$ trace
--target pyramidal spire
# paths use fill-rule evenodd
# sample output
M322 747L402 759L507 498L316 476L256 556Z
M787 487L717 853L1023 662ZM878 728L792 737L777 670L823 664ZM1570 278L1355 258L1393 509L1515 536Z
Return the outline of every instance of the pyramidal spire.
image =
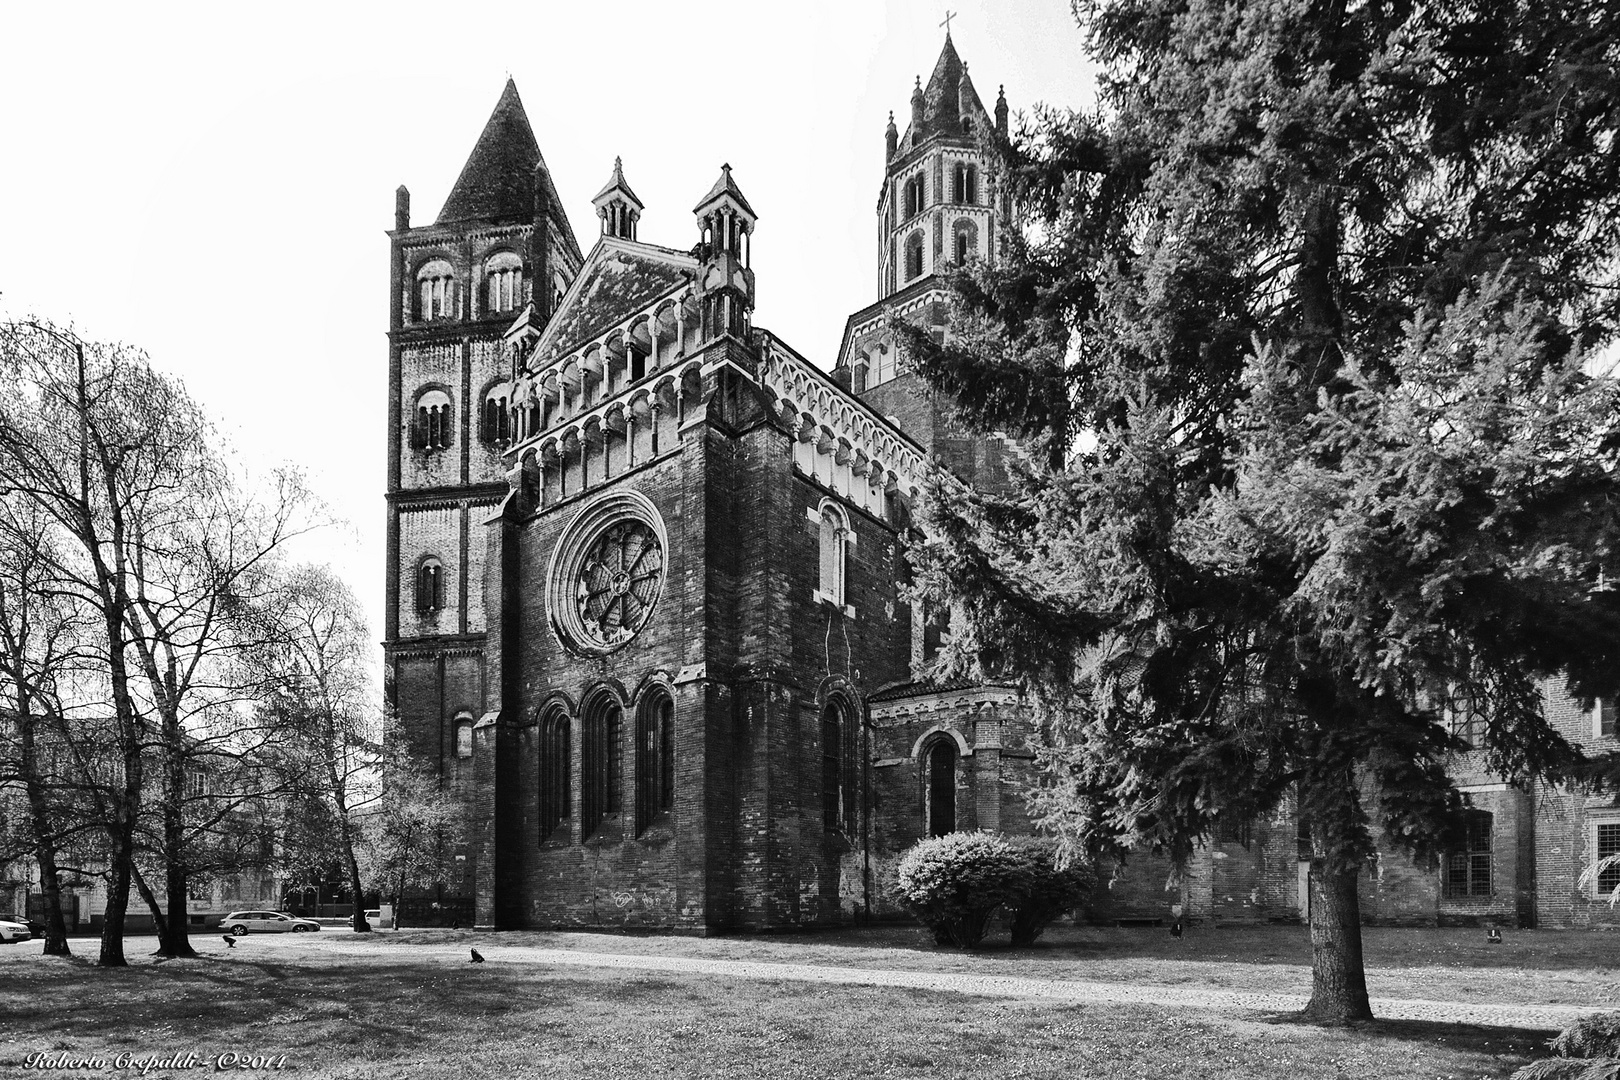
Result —
M514 81L510 76L500 97L437 218L441 222L475 219L499 222L524 221L533 213L535 169L544 162Z

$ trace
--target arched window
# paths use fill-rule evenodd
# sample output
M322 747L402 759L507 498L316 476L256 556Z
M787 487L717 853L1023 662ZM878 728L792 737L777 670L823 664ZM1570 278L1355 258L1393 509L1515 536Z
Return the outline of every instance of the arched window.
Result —
M923 234L919 231L911 234L907 239L905 245L905 280L909 281L921 276L923 272Z
M1487 897L1492 896L1492 844L1493 816L1489 811L1467 811L1461 846L1448 853L1445 860L1444 895L1448 898Z
M511 312L518 308L522 301L522 262L519 256L510 252L502 252L490 258L486 264L485 274L487 293L487 310L491 313Z
M543 841L550 837L559 824L570 817L570 718L558 707L549 712L541 724L539 772L540 787L539 796L540 838Z
M586 711L582 736L582 839L594 835L605 816L621 811L620 779L622 760L622 709L618 702L605 694L596 698Z
M909 218L921 212L924 208L924 179L922 174L918 173L904 182L903 188L904 192L905 217Z
M845 605L845 575L849 532L848 523L842 511L829 500L822 502L819 515L818 539L819 545L819 580L818 597L840 607Z
M428 615L443 609L444 605L444 568L438 558L430 556L423 559L418 567L416 575L416 608L419 614Z
M854 819L855 805L848 788L848 743L852 736L852 727L845 707L839 699L828 700L823 710L821 721L822 749L822 785L824 824L825 830L832 831L851 826Z
M512 442L514 433L512 427L513 411L511 405L512 385L506 381L490 386L485 392L480 417L479 437L482 443L501 448Z
M661 814L673 809L674 768L674 704L667 691L659 690L649 695L643 703L637 716L636 745L636 833L640 836Z
M414 422L412 428L412 448L430 453L449 448L453 442L454 422L451 397L444 390L431 389L423 392L417 398Z
M461 758L471 758L473 751L473 734L474 722L471 714L464 713L457 716L455 724L456 748L456 757Z
M976 167L969 164L958 164L954 171L954 186L956 202L964 204L976 205L978 201L977 194L977 182Z
M956 222L953 229L955 260L957 265L965 265L977 256L977 226L972 222L964 219Z
M934 739L925 756L926 776L926 828L929 836L942 836L956 830L956 775L958 752L955 741L947 736Z
M435 259L422 266L417 273L417 302L416 313L418 321L429 321L456 317L459 309L459 287L449 262L442 259Z

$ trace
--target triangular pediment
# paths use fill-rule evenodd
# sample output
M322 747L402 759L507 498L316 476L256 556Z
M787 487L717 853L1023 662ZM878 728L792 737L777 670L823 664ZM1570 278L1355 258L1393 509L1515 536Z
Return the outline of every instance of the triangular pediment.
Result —
M606 236L593 249L548 324L535 353L544 362L575 347L632 316L654 302L690 284L698 264L689 253Z

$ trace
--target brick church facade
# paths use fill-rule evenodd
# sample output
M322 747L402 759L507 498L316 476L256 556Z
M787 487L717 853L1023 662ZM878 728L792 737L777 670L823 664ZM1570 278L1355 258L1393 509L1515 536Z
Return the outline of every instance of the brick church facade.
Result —
M639 238L640 203L618 162L593 202L601 234L587 254L577 242L514 85L509 82L434 224L412 226L408 191L397 191L390 294L386 690L408 741L464 811L438 898L483 926L651 928L696 933L840 924L897 913L887 894L898 855L919 837L961 829L1029 830L1021 792L1033 779L1038 730L1015 688L914 683L912 667L937 645L941 627L903 597L912 506L933 460L986 487L1005 483L1006 441L961 430L946 403L904 367L886 326L893 315L945 334L945 273L969 261L996 258L1007 208L992 144L1008 123L1005 97L987 111L948 37L928 82L917 81L904 134L890 118L879 201L879 299L850 317L830 371L753 322L755 212L727 165L694 208L694 233L669 247ZM1393 854L1368 873L1369 915L1422 922L1450 916L1590 922L1608 909L1541 895L1536 866L1554 864L1557 886L1598 849L1591 822L1611 819L1620 845L1620 809L1591 815L1575 796L1514 792L1483 778L1475 785L1489 867L1463 852L1461 899L1452 872L1421 871ZM1291 816L1223 832L1169 894L1166 867L1140 859L1098 897L1092 918L1155 918L1180 901L1194 918L1299 918L1300 865Z

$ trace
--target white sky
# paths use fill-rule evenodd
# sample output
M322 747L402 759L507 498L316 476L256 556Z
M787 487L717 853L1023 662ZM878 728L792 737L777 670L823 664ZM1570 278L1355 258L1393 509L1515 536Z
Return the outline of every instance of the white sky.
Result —
M32 314L74 324L84 337L136 343L187 384L252 468L294 462L353 530L308 544L298 555L331 561L360 596L380 637L383 588L388 249L395 186L411 188L414 224L432 222L511 73L583 249L600 234L590 201L622 154L628 180L646 204L640 239L683 248L696 241L690 210L727 163L760 216L755 253L759 300L755 321L830 368L846 315L876 299L876 206L889 110L904 131L914 76L928 77L943 42L944 2L712 3L316 4L14 3L0 14L0 318ZM1038 101L1079 107L1090 103L1091 80L1064 0L951 0L953 38L988 109L1003 82L1015 115Z

